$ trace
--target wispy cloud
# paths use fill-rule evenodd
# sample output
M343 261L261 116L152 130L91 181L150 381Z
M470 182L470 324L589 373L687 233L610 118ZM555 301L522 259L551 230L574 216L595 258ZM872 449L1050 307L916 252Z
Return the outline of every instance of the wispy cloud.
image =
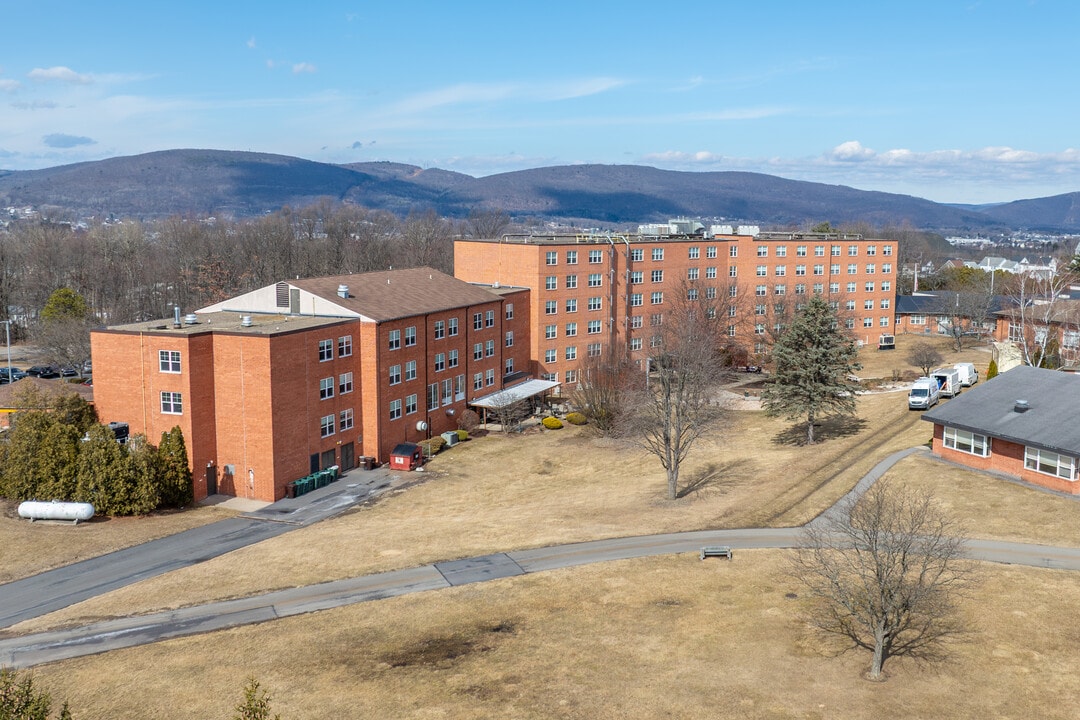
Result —
M53 148L70 148L79 146L96 144L96 141L88 137L76 136L64 134L50 134L43 137L43 143L47 146Z
M512 99L541 102L560 101L599 94L626 84L622 79L603 77L571 80L557 83L529 84L525 83L463 83L415 94L387 108L390 113L405 115L429 111L443 107L488 103Z
M246 47L250 49L255 49L257 46L255 37L251 36L246 42Z
M6 92L13 93L20 89L21 83L16 80L5 78L0 78L0 92Z
M36 68L31 70L27 75L28 78L37 82L60 82L72 84L89 84L94 81L91 75L78 73L68 67L62 66L56 66L51 68Z
M292 69L293 74L311 74L317 72L317 67L313 64L304 62L293 64Z

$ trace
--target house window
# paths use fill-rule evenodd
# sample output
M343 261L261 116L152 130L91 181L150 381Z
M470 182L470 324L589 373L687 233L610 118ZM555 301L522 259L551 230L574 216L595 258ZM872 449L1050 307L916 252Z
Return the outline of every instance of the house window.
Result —
M459 351L456 349L449 351L448 356L448 368L456 368L459 363Z
M813 274L816 276L820 276L824 275L824 264L815 264L813 267Z
M824 257L824 246L819 245L814 247L814 257Z
M565 383L577 383L577 370L567 370L564 375Z
M807 257L807 246L801 245L796 247L796 257Z
M858 255L858 245L849 245L848 250L848 256L854 257Z
M434 340L443 339L445 335L445 324L443 320L438 320L434 322L434 332L433 330Z
M352 392L353 388L353 373L351 372L340 374L338 379L339 383L339 387L338 388L339 394L346 394Z
M339 415L339 426L342 431L348 430L354 427L354 411L351 409L342 410ZM415 395L411 396L415 402Z
M557 324L550 324L545 326L545 339L555 339L557 336Z
M847 274L857 274L858 270L857 269L857 265L855 264L849 264L847 267Z
M796 295L806 295L806 287L807 287L805 283L796 283L794 290Z
M439 406L439 383L436 382L428 385L427 390L427 407L429 411L437 409Z
M159 371L166 373L181 373L181 355L179 351L159 350Z
M415 380L417 376L417 361L411 360L406 362L405 367L405 380L408 381ZM350 375L350 381L351 379L351 372Z
M863 328L868 328L872 327L872 317L864 317L863 324Z
M761 258L768 257L768 247L764 245L758 245L756 251L757 257Z
M717 246L706 246L706 259L717 258Z
M448 332L449 336L453 337L458 335L458 328L459 322L457 318L450 318L448 321Z
M776 257L787 257L787 251L786 246L780 245L775 248Z
M687 291L687 299L693 301L698 300L699 292L697 288L689 288Z
M630 276L630 284L634 285L643 283L643 271L631 271Z
M876 245L868 245L867 248L866 253L868 256L872 256L876 255Z
M418 407L417 398L417 394L414 393L407 396L405 400L405 414L413 414L417 412Z
M434 372L442 372L445 368L445 353L436 353L434 360Z
M603 259L603 251L598 249L594 249L589 251L589 264L597 264L602 263Z
M487 340L485 343L485 355L488 357L494 356L495 352L495 340Z
M846 291L849 293L855 293L858 285L854 282L849 282L846 286Z
M388 346L390 350L396 350L400 348L401 338L401 330L390 330L388 333ZM322 360L321 346L320 342L320 360Z
M554 349L547 349L545 352L545 363L552 363L556 362L557 358L557 351Z
M943 431L943 445L947 448L974 455L985 457L989 455L990 443L986 436L968 431L946 426Z
M506 359L504 365L504 375L511 375L514 371L514 360L512 357Z
M874 303L873 299L865 299L864 302L864 310L872 310L874 307Z
M567 289L576 289L578 285L577 278L577 274L570 274L565 277L565 285Z
M738 247L734 245L731 245L729 251L729 257L730 257L734 258L738 256Z
M892 267L891 263L882 263L882 274L891 274Z
M473 380L473 386L474 390L481 390L483 387L483 373L474 373Z
M767 307L765 303L760 303L755 305L755 315L758 315L762 316L766 315L767 311Z
M865 269L866 274L875 274L876 268L875 264L871 263L870 264L866 264Z
M890 305L890 299L886 298L880 299L880 309L889 309Z
M641 328L643 325L643 317L639 315L635 315L630 317L630 327L633 329Z
M587 334L598 334L602 332L602 322L599 320L592 320L588 322L587 329Z
M705 269L705 279L715 279L717 276L717 272L716 267L712 266Z
M182 414L182 395L178 392L166 392L160 393L161 412L165 414Z
M552 266L557 265L557 251L546 251L546 265Z
M652 292L651 295L651 304L655 305L663 303L663 292Z
M729 297L733 298L737 296L738 290L737 285L733 284L729 286Z
M338 338L338 357L347 357L352 355L353 351L351 334L350 336L343 336Z
M577 251L566 251L566 263L569 265L576 265L578 260L578 255Z
M795 276L806 276L806 265L795 265Z
M512 320L514 316L514 307L512 303L507 303L505 306L505 320Z
M835 294L839 293L839 282L834 282L829 284L829 294Z
M514 344L514 335L512 331L505 333L505 347L512 347Z
M545 289L549 291L553 291L557 289L558 285L558 276L546 276L545 281Z
M416 326L411 326L406 328L405 329L405 347L416 346Z
M395 385L401 383L401 365L396 364L389 367L389 385Z
M474 360L481 360L483 357L483 347L482 343L475 343L473 351Z
M688 248L688 255L689 259L699 259L700 255L700 248L696 246L693 246Z
M633 338L630 340L629 349L632 351L637 351L642 349L642 338Z
M455 400L460 401L465 399L465 374L460 374L455 376L454 380L455 388Z
M778 265L774 267L774 272L776 276L786 276L786 265Z
M494 369L489 369L485 371L485 384L488 386L493 386L495 382L495 373Z
M653 261L664 261L664 248L653 248L651 252L651 256Z
M334 397L334 386L335 382L333 377L320 379L320 400L327 399Z
M564 356L566 360L575 360L577 357L577 353L576 346L567 346L565 350Z
M572 337L577 335L577 325L576 321L571 323L567 323L565 327L565 335L568 337Z
M333 435L335 432L335 418L333 414L325 416L323 416L320 421L321 429L321 437L327 437Z
M653 335L650 339L650 347L653 348L662 347L662 340L661 336L657 335Z
M1076 459L1072 457L1029 446L1025 448L1025 468L1031 470L1072 481L1076 480Z
M663 270L653 270L651 273L651 283L659 283L663 282Z
M328 339L319 341L319 354L318 352L319 362L330 361L333 357L333 341ZM393 337L393 332L391 332L391 342ZM391 349L395 349L392 343L391 345Z
M401 417L402 413L402 403L401 399L391 400L389 406L389 420L395 420Z
M864 288L866 292L874 292L875 288L875 285L873 281L870 281L865 283Z
M831 275L838 275L840 272L840 264L836 263L830 265L830 271L829 271Z
M632 248L631 251L631 261L635 262L639 262L643 261L643 248Z
M482 313L478 312L474 313L473 320L474 330L481 330L483 327L483 317Z
M495 323L495 314L494 310L486 310L485 313L485 327L489 328L494 327Z
M763 277L767 276L767 266L763 265L756 265L756 275L759 277Z
M643 302L643 293L632 293L630 297L630 306L635 307L642 306Z
M557 313L557 302L553 300L545 302L545 314L552 315Z
M767 295L767 285L757 285L755 289L755 295L759 297L763 297Z
M601 355L602 347L602 343L592 343L587 346L587 353L588 357L598 357Z
M442 381L442 403L444 406L453 403L453 381L450 377Z
M603 277L601 273L591 273L588 277L588 287L602 287L602 277Z
M891 256L893 253L893 247L890 245L885 245L887 246L883 246L883 255L887 256Z
M588 300L588 311L599 311L602 307L602 297L590 297Z
M831 256L841 256L841 247L836 245L830 246L830 252Z
M650 315L650 326L658 326L662 325L663 321L663 315L664 314L660 313Z
M577 299L568 299L565 304L565 308L567 313L572 313L577 311Z
M885 328L890 327L890 318L887 316L881 316L879 320L879 326Z

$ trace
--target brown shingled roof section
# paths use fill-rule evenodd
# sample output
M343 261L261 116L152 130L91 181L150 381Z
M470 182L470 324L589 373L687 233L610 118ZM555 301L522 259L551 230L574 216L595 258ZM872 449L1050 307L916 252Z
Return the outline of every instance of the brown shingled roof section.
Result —
M93 402L93 388L79 383L70 383L61 379L43 379L33 376L27 376L13 383L0 385L0 407L11 408L14 396L20 389L28 385L35 385L46 394L73 393L78 395L88 402Z
M470 284L429 267L414 268L289 281L290 284L378 321L384 321L497 301L501 298L485 288ZM349 287L349 299L342 298L337 295L338 286L343 284Z

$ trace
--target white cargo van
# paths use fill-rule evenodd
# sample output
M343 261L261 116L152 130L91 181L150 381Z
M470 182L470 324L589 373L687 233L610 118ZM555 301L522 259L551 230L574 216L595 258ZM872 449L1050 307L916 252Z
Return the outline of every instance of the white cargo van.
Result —
M928 410L939 401L940 392L938 383L934 379L926 377L921 377L914 382L909 392L908 401L909 409L919 409Z
M961 385L964 387L969 387L977 383L979 379L978 372L974 364L969 362L962 362L954 364L954 368L959 372Z
M961 384L959 371L955 368L939 368L931 373L930 378L937 382L940 395L944 397L953 397L961 392Z

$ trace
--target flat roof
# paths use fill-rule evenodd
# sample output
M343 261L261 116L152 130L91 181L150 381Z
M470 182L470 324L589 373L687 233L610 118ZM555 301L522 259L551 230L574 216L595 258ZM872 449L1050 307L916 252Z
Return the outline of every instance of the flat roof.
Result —
M538 380L534 379L481 397L468 403L473 406L491 409L498 409L545 392L561 384L556 381Z
M187 323L187 314L181 316L181 324L176 326L173 318L152 320L107 327L99 330L103 332L152 333L186 335L190 336L210 332L225 332L269 336L342 323L351 320L347 318L303 315L248 313L228 311L217 311L208 313L193 313L196 317L196 323ZM250 318L250 325L245 325L245 318Z

